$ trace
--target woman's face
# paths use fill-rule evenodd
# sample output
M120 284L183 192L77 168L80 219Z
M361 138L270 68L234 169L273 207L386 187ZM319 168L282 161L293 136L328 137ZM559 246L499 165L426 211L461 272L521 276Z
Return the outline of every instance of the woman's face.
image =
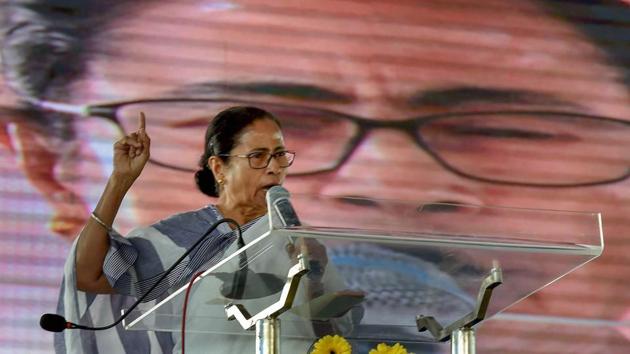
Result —
M233 157L229 158L228 162L224 163L216 157L210 157L210 163L214 163L216 176L223 180L220 193L220 201L232 206L243 206L257 210L266 210L266 192L271 186L283 184L288 169L280 167L276 159L272 158L267 167L259 169L252 168L247 157L237 157L233 155L246 155L254 153L272 154L275 152L285 150L283 136L277 124L269 119L258 119L244 129L239 137L235 146L230 152Z

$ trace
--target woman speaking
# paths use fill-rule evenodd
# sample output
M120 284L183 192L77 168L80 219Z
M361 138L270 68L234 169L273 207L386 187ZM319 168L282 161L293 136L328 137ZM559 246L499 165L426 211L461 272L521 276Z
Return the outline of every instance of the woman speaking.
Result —
M223 218L234 219L245 230L267 212L266 191L274 185L281 185L294 158L294 153L286 149L278 120L270 113L256 107L233 107L220 112L209 124L205 137L205 146L195 178L200 191L218 200L216 204L172 216L148 227L138 228L123 238L111 227L124 197L142 171L150 156L150 139L145 127L145 116L141 115L137 131L115 142L113 170L103 193L89 220L81 232L66 264L64 281L58 312L63 313L68 321L89 325L118 317L121 309L149 291L145 301L164 298L169 290L183 285L202 267L207 269L225 256L224 252L238 237L227 223L221 224L172 272L156 285L166 269L197 241L211 225ZM66 331L54 338L57 353L170 353L179 349L178 335L160 332L126 331L119 326L102 332ZM209 341L203 352L228 352Z

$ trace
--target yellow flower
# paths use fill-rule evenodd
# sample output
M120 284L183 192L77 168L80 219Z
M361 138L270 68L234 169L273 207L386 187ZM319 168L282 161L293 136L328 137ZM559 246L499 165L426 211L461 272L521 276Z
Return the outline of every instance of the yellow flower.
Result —
M326 335L318 340L314 345L314 348L311 354L351 354L352 347L347 340L340 336L336 335L332 336L330 335Z
M408 354L408 353L405 347L398 343L397 343L391 347L384 343L379 343L375 349L370 350L369 354Z

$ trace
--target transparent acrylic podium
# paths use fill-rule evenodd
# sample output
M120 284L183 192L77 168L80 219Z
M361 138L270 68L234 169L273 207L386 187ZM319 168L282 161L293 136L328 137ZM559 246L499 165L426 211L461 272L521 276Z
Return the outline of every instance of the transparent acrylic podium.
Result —
M205 352L240 353L307 353L315 340L327 334L339 334L353 343L410 343L451 341L451 353L475 353L474 326L543 288L600 255L604 251L601 218L598 213L588 213L443 204L423 204L399 201L293 195L290 200L303 226L285 227L275 208L244 233L245 246L238 249L236 242L227 249L219 262L209 267L192 285L188 298L186 316L186 350L205 345ZM180 332L182 325L182 310L188 285L185 284L161 302L147 304L133 311L124 323L126 329Z

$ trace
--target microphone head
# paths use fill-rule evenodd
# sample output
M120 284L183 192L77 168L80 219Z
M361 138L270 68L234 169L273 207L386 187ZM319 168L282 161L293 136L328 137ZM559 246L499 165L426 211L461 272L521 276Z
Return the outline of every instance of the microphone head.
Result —
M283 187L279 185L270 188L268 191L266 196L271 227L274 228L278 222L284 227L300 226L301 224L297 215L293 208L289 198L291 194Z
M281 198L289 198L290 194L287 189L280 185L275 185L268 189L266 196L266 198L268 205L272 204L277 200Z
M64 317L56 314L43 314L40 319L40 327L45 330L53 332L61 332L67 328L67 322Z

